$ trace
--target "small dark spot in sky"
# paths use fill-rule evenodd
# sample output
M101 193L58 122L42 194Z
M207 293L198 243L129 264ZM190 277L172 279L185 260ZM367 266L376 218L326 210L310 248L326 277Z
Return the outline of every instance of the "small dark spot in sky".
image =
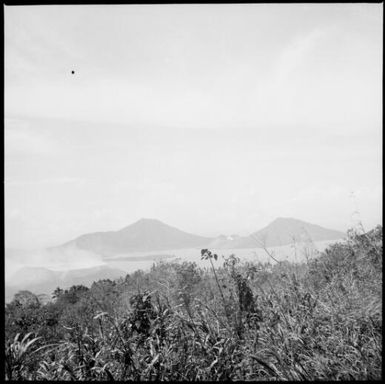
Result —
M73 70L70 72L73 74L75 74L75 71Z

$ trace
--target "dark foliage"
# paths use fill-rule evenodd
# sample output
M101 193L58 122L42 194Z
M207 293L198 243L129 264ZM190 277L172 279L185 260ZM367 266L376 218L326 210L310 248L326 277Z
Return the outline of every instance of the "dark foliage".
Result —
M207 249L201 251L202 259L206 259L210 269L202 270L194 263L158 263L148 272L139 271L115 281L103 280L96 282L89 288L79 285L66 290L58 288L52 293L53 301L46 304L41 303L36 295L27 291L19 292L5 308L5 371L7 380L260 380L381 380L382 350L382 226L362 235L351 231L347 242L332 245L317 258L302 264L280 263L272 265L268 263L243 263L235 256L228 257L222 267L215 267L218 256Z

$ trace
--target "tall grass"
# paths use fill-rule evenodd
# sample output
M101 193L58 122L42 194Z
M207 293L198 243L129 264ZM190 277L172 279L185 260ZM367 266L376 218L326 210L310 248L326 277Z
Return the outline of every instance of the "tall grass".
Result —
M13 335L18 330L17 317L21 308L10 305L7 309L6 379L65 380L341 380L380 380L382 361L382 227L372 231L364 234L351 233L346 243L334 244L318 257L301 264L281 263L243 263L235 256L228 257L222 267L216 266L218 256L207 250L202 250L202 257L206 259L210 268L206 270L199 269L194 263L158 263L149 273L138 272L119 281L102 281L92 286L90 290L78 288L66 293L55 291L58 296L55 303L39 308L44 324L57 312L57 322L50 322L53 331L49 333L42 328L40 332L44 348L33 349L36 338L28 341L31 335Z

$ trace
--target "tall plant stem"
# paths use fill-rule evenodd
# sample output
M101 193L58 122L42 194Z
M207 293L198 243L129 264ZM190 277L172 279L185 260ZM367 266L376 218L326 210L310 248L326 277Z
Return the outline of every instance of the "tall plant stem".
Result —
M214 275L215 279L221 295L225 312L226 317L229 322L229 324L231 324L230 315L229 317L228 311L227 304L221 287L216 273L215 268L211 259L210 257L209 259Z

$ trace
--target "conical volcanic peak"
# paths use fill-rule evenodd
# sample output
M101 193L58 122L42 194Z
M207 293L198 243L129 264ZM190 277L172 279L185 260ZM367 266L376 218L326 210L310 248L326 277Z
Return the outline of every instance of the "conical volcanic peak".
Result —
M214 239L210 244L210 248L225 249L238 249L268 247L272 247L292 244L295 242L311 242L330 240L343 239L346 235L342 232L328 229L293 218L289 218L279 217L264 228L247 236L239 236L235 235L227 236L221 235Z
M344 238L345 234L342 232L326 228L300 220L292 218L285 218L281 217L276 219L266 227L250 235L257 240L260 244L268 247L285 245L297 242L335 240Z
M205 237L191 234L168 225L156 219L142 218L136 222L117 231L91 233L83 235L68 243L64 246L71 246L97 253L103 256L110 256L132 252L143 251L168 250L207 246L212 239Z
M99 232L85 234L62 246L54 249L59 252L62 247L70 248L72 247L92 252L106 257L133 252L167 250L194 248L234 249L253 248L264 246L271 247L291 244L295 242L335 240L344 238L346 234L342 232L324 228L320 226L292 218L279 217L264 228L248 236L229 235L221 235L215 238L204 237L185 232L156 219L150 218L143 218L117 231Z

